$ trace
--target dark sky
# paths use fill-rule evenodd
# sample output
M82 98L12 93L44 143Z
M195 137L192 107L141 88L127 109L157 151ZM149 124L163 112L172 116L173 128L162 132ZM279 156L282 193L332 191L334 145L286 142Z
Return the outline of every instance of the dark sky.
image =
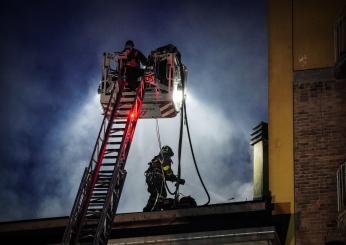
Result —
M65 215L69 214L80 180L83 169L88 163L102 117L97 93L102 53L121 50L127 38L134 40L137 48L147 55L152 50L169 43L176 45L182 54L182 61L189 69L187 106L191 132L202 174L211 193L213 203L225 202L233 197L237 200L251 199L251 150L249 143L251 128L258 123L267 119L267 51L266 0L192 1L38 1L4 1L0 2L1 53L0 80L1 84L0 171L0 221ZM128 175L119 208L120 212L140 211L147 199L143 173L149 161L158 151L155 132L155 120L140 120L127 164ZM195 197L200 205L206 200L192 166L190 156L185 142L183 161L183 177L188 180L181 192ZM176 150L178 135L178 120L163 119L160 124L163 143L171 145Z

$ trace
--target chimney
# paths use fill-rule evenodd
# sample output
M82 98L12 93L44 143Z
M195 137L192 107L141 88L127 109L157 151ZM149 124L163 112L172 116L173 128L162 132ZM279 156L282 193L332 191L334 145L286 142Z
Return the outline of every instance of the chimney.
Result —
M259 125L253 128L253 132L251 135L251 144L253 147L253 200L264 200L269 196L268 169L268 124L262 121Z

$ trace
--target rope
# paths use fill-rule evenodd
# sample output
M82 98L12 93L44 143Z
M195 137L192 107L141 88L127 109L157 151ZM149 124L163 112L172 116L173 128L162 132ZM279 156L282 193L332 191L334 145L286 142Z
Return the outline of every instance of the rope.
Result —
M160 153L163 160L163 156L161 152L162 145L160 137L160 131L159 126L158 119L156 119L156 130L158 142L159 143ZM169 188L165 179L165 177L162 169L161 167L163 179L165 184L165 186L167 190L171 195L175 195L175 192L172 192ZM161 190L160 194L162 192L162 188ZM160 160L161 164L163 163Z
M160 153L161 151L162 146L160 136L159 125L157 117L156 120L156 130L157 136L159 147ZM161 155L162 157L162 154Z
M156 189L157 193L155 201L153 206L152 207L151 211L153 211L157 204L157 202L160 195L161 197L163 187L163 183L164 182L165 182L165 180L163 172L161 173L163 177L163 181L161 185L160 191L158 191L157 187ZM161 157L163 158L161 151L161 142L159 128L158 119L156 119L156 132L159 146Z

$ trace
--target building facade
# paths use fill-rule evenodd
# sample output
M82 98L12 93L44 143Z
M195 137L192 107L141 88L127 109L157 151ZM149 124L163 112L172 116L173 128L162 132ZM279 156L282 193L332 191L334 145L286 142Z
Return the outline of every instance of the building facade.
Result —
M327 244L332 242L343 245L346 240L346 230L342 228L342 218L338 209L338 195L337 172L341 165L346 159L346 118L345 35L346 31L345 18L345 8L346 2L342 0L327 1L323 0L268 0L269 64L268 82L269 92L269 186L276 213L289 215L290 219L285 244Z

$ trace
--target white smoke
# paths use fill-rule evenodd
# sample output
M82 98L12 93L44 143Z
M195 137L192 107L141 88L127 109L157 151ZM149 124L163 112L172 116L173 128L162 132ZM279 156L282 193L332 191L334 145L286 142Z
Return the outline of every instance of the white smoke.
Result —
M202 177L210 193L212 203L246 200L250 200L252 195L251 183L243 182L236 176L232 176L231 167L242 167L245 163L237 163L225 162L232 153L233 143L232 138L236 137L237 131L230 119L224 116L221 110L190 95L187 100L187 106L190 131L196 156ZM88 163L98 131L102 119L98 96L90 92L89 99L78 113L63 122L56 130L52 132L47 142L51 142L43 152L49 152L46 158L54 164L47 171L56 176L60 185L60 192L55 195L47 195L40 205L38 216L50 216L67 215L70 210L77 191L84 168ZM148 197L145 181L144 172L147 167L147 163L159 152L159 145L156 130L156 123L154 119L143 119L138 121L137 126L127 162L126 169L128 173L119 206L118 212L140 212L145 205ZM187 135L185 130L182 153L182 178L186 179L186 184L180 188L181 194L193 196L199 204L204 204L206 196L201 186L193 164L187 139ZM163 145L170 145L175 152L173 169L177 174L179 127L180 120L180 115L171 119L159 119L160 136ZM47 151L53 147L55 151ZM172 191L174 186L170 185Z

